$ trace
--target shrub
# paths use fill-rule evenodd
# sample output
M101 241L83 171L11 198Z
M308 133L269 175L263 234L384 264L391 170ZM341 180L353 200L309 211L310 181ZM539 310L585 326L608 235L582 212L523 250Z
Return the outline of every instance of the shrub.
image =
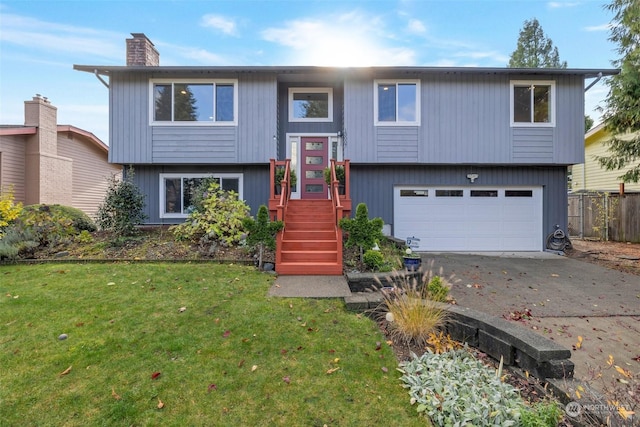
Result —
M193 210L184 223L170 227L170 229L178 239L190 240L205 245L210 245L212 249L219 243L225 246L230 246L239 242L244 236L244 230L243 219L248 216L249 208L245 202L238 199L238 193L222 190L217 182L210 182L202 202L202 207Z
M281 221L270 221L267 205L261 205L259 208L256 219L249 217L243 218L243 225L248 231L247 243L250 245L257 245L259 248L259 255L258 268L262 270L263 260L263 254L264 248L274 249L276 244L274 236L278 231L282 230L284 223Z
M43 204L39 205L32 205L26 206L15 224L17 228L27 231L34 239L38 241L40 247L47 247L52 248L60 244L68 242L78 231L74 226L74 222L72 218L68 216L66 210L60 208L60 205L50 205Z
M503 383L493 370L485 366L465 350L457 350L440 354L426 353L420 357L414 356L412 360L400 364L400 370L403 374L401 378L404 387L408 389L411 397L411 404L417 404L417 411L428 416L435 425L514 426L518 424L522 411L526 410L517 389L507 383Z
M70 206L58 205L51 205L51 210L59 210L62 215L72 220L72 225L78 232L83 231L93 232L97 230L95 222L85 213L81 210Z
M427 292L430 299L434 301L442 302L446 302L449 292L449 286L446 285L440 276L434 276L428 281L427 288Z
M384 238L382 231L384 223L381 218L374 218L370 220L368 217L368 209L365 203L361 203L357 205L355 218L341 218L338 225L347 232L347 239L345 243L345 247L356 246L360 248L361 257L363 257L363 251L372 248L376 243Z
M14 195L12 186L10 186L8 191L4 192L0 191L0 237L2 237L4 228L13 222L20 214L22 210L22 203L14 203Z
M563 412L559 405L554 401L545 400L545 401L538 402L529 409L523 409L521 412L520 425L523 427L555 427L562 418Z
M363 261L368 268L374 271L381 271L384 267L384 257L382 253L378 250L374 250L370 249L370 250L365 251L363 257Z
M40 246L37 236L29 229L21 228L14 225L7 227L4 235L0 241L0 259L13 259L21 257L27 257L33 254L35 250Z
M96 221L100 229L112 232L118 236L130 236L136 234L137 231L136 226L140 224L147 218L143 211L144 207L144 196L138 187L133 183L134 172L133 167L130 167L126 176L123 180L118 180L115 175L110 177L106 196L103 202L99 207L97 215Z

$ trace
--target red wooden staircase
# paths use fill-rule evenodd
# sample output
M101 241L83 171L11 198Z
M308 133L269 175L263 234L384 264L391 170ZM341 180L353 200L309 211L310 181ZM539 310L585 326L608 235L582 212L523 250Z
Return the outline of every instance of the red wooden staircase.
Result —
M289 200L284 217L285 228L279 238L278 251L276 261L276 270L279 274L298 275L342 275L342 234L336 225L336 219L331 200Z
M289 159L278 161L271 159L270 164L270 187L269 209L271 218L284 221L284 229L277 234L276 261L276 273L284 275L342 275L342 231L337 225L340 219L350 215L351 209L349 178L349 159L339 163L335 160L330 161L331 177L329 188L329 200L319 199L291 199L291 165ZM284 169L284 178L279 182L280 194L275 193L275 173L278 167ZM344 168L344 192L339 191L341 184L337 178L336 166Z

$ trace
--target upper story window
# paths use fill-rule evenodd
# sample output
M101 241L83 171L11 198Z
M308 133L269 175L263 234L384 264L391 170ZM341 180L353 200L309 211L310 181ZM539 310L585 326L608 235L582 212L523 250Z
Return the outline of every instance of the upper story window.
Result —
M212 179L219 183L222 189L226 191L233 191L238 193L239 199L242 200L242 174L160 174L160 218L186 218L193 208L192 198L195 190L208 179Z
M332 88L289 88L289 122L304 121L327 122L332 121L333 115L333 92Z
M512 126L555 126L555 82L551 81L511 81L511 122Z
M236 123L237 111L237 80L205 80L201 81L175 80L155 80L151 82L153 99L151 105L152 110L151 115L153 124L197 124L201 125L222 124L228 125Z
M374 81L374 99L375 121L375 125L420 125L420 104L419 100L420 88L420 82L416 80L380 81Z

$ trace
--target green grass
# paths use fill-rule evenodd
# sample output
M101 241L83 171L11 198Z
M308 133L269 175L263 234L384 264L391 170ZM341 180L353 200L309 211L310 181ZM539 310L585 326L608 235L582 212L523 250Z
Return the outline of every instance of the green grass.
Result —
M57 264L0 266L0 426L35 425L39 426L134 425L201 426L277 425L298 426L425 425L429 423L417 415L398 379L397 364L389 345L376 350L377 342L385 342L376 325L369 318L345 311L342 300L281 299L266 296L274 278L243 266L210 264L120 264ZM66 340L57 339L61 333L69 334ZM153 372L160 372L158 379L152 379ZM165 406L158 408L159 399Z

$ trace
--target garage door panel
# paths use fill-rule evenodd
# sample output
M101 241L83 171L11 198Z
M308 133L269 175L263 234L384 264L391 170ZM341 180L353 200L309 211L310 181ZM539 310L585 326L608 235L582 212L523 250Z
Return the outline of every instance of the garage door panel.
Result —
M542 251L542 187L536 187L486 187L419 187L428 197L399 197L401 189L410 187L397 187L394 191L394 236L401 239L413 236L420 238L420 246L417 250L428 251ZM462 197L435 197L438 188L441 194L460 196L460 190L464 190Z

